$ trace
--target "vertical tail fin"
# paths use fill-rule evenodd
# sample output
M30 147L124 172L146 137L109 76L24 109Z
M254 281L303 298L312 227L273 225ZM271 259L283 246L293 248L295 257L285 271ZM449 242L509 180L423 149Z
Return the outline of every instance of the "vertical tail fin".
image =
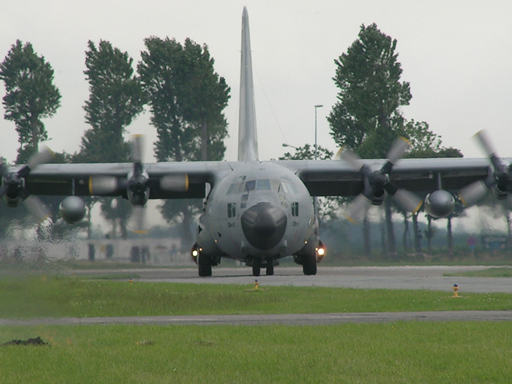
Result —
M240 102L239 111L239 130L238 161L255 161L259 159L256 125L256 121L254 97L254 91L252 69L252 62L250 40L248 12L246 7L244 7L242 19L242 35L241 58Z

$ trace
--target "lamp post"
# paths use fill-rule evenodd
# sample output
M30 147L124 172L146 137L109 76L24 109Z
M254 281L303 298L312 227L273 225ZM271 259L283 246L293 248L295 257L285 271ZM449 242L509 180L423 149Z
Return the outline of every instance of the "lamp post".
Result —
M323 105L316 105L314 106L315 110L315 151L314 158L316 161L318 157L318 153L317 136L317 109L323 107ZM315 209L315 213L316 215L316 211Z
M315 110L315 147L314 158L316 161L318 157L318 153L317 134L317 109L323 107L323 105L316 105L314 106ZM315 196L313 197L314 207L314 211L315 219L317 216L317 197Z
M281 145L284 147L290 147L296 149L298 149L298 147L288 144L284 143Z

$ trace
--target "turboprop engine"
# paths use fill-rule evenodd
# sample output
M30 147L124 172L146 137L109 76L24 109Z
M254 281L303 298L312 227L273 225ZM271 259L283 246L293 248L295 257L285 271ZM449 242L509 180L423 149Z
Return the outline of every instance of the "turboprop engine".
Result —
M430 193L425 197L424 205L425 203L425 209L429 215L435 218L445 218L449 216L453 211L455 207L455 200L452 194L444 190L437 190Z
M66 222L70 224L74 224L80 221L84 218L85 214L85 204L83 200L79 197L75 196L67 196L61 203L59 207L59 211L60 215Z

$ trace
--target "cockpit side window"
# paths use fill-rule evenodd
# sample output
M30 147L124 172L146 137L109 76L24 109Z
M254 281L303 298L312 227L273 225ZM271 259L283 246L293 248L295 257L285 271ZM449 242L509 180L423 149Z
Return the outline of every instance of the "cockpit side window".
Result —
M282 193L292 193L297 194L299 193L297 188L296 187L292 182L283 180L279 188L279 192Z
M227 193L228 195L233 194L237 194L239 189L240 183L232 183L229 188Z

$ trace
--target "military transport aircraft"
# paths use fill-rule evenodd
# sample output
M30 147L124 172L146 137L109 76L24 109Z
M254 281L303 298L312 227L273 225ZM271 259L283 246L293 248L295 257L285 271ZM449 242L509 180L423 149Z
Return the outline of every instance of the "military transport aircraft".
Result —
M197 261L199 276L212 276L212 266L218 265L223 257L241 261L252 267L253 276L259 276L262 267L266 268L266 275L272 275L279 258L293 256L295 262L303 266L304 275L314 275L324 251L312 202L312 196L357 196L347 210L349 218L355 221L369 204L380 205L389 194L405 209L414 212L424 203L426 211L435 218L447 217L454 209L454 194L459 191L461 199L468 205L474 204L491 188L500 199L506 197L512 190L511 166L498 157L482 132L478 136L492 164L485 159L400 159L408 147L406 140L398 139L385 160L361 160L346 150L335 160L260 161L258 155L248 15L244 7L242 21L242 47L238 161L174 162L145 164L141 163L140 138L135 138L132 153L133 163L71 164L44 164L51 159L50 151L46 149L34 156L27 165L9 168L0 164L1 178L0 194L10 207L23 203L36 217L45 217L46 210L35 195L66 195L60 206L60 214L68 223L76 223L85 216L85 204L79 196L124 196L139 210L150 199L204 198L204 210L198 221L196 242L190 252Z

